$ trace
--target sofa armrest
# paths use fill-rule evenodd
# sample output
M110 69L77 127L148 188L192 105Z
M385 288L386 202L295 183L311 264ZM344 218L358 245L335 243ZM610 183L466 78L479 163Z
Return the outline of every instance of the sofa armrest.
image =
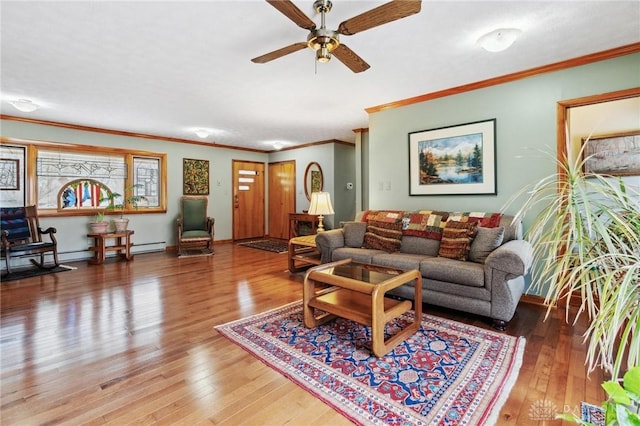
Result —
M489 254L485 262L485 267L493 268L513 276L523 276L528 272L533 260L533 247L527 240L511 240L499 247Z
M334 249L344 247L344 236L343 229L339 228L340 229L335 229L318 233L315 240L317 249L321 255L321 262L324 263L331 262L332 253Z

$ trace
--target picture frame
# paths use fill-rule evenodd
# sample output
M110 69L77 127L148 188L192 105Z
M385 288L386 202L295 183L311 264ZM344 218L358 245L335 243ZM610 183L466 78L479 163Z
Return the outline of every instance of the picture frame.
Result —
M304 179L304 187L305 195L309 201L313 192L321 192L323 189L323 173L319 163L315 162L310 162L307 166L305 170Z
M409 153L410 196L428 195L497 195L496 140L496 119L486 120L408 133Z
M7 190L14 191L20 189L20 159L0 159L0 190Z
M203 160L183 158L183 195L209 195L209 160Z
M586 173L600 174L614 176L636 176L640 175L640 130L604 135L594 136L587 138L582 138L583 154L583 171Z

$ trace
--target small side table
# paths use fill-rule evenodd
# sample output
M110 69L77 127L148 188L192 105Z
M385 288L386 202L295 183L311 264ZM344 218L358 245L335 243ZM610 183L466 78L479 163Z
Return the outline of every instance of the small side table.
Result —
M92 233L87 234L87 237L94 239L94 246L89 248L89 250L94 252L94 257L87 262L91 264L101 264L105 262L106 258L106 253L109 251L116 251L118 257L127 261L132 260L134 256L130 253L131 243L130 238L134 233L133 229L120 232ZM107 239L114 239L114 245L107 245Z
M312 265L321 265L321 258L320 254L317 250L315 240L316 235L310 235L306 236L295 237L289 240L288 245L288 260L289 272L293 273L298 272ZM296 261L297 261L305 265L303 266L296 266Z
M309 223L310 227L310 231L313 236L316 232L316 229L319 222L317 215L312 215L305 213L289 213L289 238L293 238L297 237L302 236L300 232L300 223L303 222Z

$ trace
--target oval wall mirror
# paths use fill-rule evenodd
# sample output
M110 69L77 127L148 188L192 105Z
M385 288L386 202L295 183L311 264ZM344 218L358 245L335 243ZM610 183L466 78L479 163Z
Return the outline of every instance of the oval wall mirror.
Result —
M317 162L310 162L306 168L304 178L304 186L305 194L308 200L311 200L311 193L318 192L323 190L323 175L322 170L320 166Z

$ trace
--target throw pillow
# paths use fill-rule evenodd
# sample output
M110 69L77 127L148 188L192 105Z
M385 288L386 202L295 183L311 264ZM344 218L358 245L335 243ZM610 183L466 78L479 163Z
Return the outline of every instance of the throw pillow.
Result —
M345 246L355 248L362 247L364 239L365 234L367 229L367 222L345 222L343 226L344 240Z
M364 243L363 248L383 250L390 253L398 251L401 245L402 231L402 222L380 222L370 220L368 223L367 230L364 236Z
M447 221L446 225L443 231L438 256L458 260L466 261L469 253L471 241L475 235L477 227L477 222L472 222Z
M483 227L478 227L476 236L475 237L471 244L469 254L469 260L479 263L484 263L488 255L502 244L504 236L504 227L491 228Z

